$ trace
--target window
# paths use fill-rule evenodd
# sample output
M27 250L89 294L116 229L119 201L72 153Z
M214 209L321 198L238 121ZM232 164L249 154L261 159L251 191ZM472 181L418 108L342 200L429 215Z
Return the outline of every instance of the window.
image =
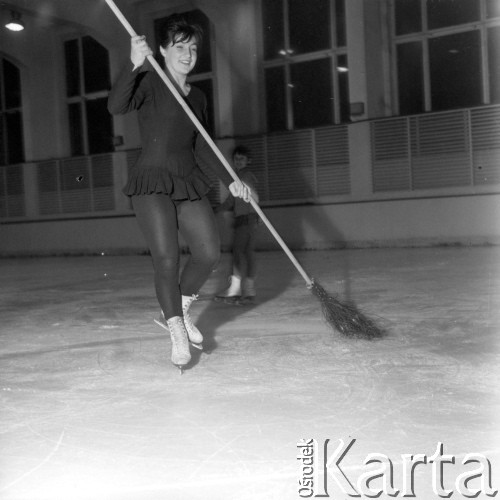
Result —
M189 77L188 81L198 87L205 95L207 99L207 117L208 123L204 124L210 133L215 133L214 100L214 91L212 67L212 52L211 54L212 37L210 21L208 17L200 10L193 10L182 13L187 22L199 25L203 32L203 38L196 65ZM160 46L162 29L166 16L155 20L154 25L156 46ZM163 68L163 58L160 57L159 63Z
M479 30L437 37L429 40L429 58L430 74L431 104L432 110L441 110L473 106L481 104L482 100L480 53L480 47Z
M479 20L480 14L480 1L460 0L427 0L426 4L427 10L428 28L432 30L434 29L474 22Z
M4 165L22 163L24 159L23 122L20 72L19 68L7 59L0 58L0 165Z
M397 86L398 94L397 103L400 115L469 107L500 102L500 72L498 63L500 35L500 1L493 0L393 0L394 10L394 21L393 34Z
M107 98L110 87L109 59L107 50L93 38L89 36L66 41L64 46L66 77L66 89L71 156L90 155L113 151L113 131L112 118L107 109Z
M410 114L422 112L424 108L423 68L422 65L423 61L422 44L419 42L410 42L397 45L398 76L399 88L399 110L400 114Z
M422 30L421 0L412 0L400 1L396 0L395 7L395 31L396 35L405 35L405 34L418 32Z
M17 164L24 162L23 120L20 70L17 66L7 59L0 57L0 191L0 218L20 216L25 215L24 194L24 186L23 167Z
M490 103L500 103L500 66L499 62L500 60L500 25L487 30L488 50L489 83L490 97Z
M349 120L348 71L346 49L345 0L262 0L262 11L264 70L264 84L266 95L266 119L268 132L327 125Z

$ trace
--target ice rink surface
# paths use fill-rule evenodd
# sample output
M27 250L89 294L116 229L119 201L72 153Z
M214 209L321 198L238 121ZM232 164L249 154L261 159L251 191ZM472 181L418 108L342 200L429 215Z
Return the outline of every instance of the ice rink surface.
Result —
M500 247L450 247L446 248L344 250L295 252L305 269L331 293L352 301L388 331L384 339L372 342L344 339L324 323L319 303L282 252L259 252L258 304L238 308L208 300L210 294L223 288L231 264L228 253L202 290L202 299L192 307L192 315L206 339L206 353L192 350L193 360L182 376L170 363L170 338L153 321L159 310L154 294L152 267L149 256L100 256L0 260L1 293L0 348L0 500L292 500L300 498L298 485L304 474L303 461L297 459L301 439L316 439L312 495L344 500L355 496L341 490L350 481L361 499L369 496L357 486L362 474L372 469L365 462L372 453L393 465L393 487L401 490L398 497L388 495L387 485L379 498L402 498L405 455L437 455L439 447L454 460L442 465L443 475L433 479L433 465L429 460L414 468L414 496L420 500L438 499L441 491L452 491L451 499L466 497L455 487L459 476L483 464L483 472L467 486L482 490L477 498L493 498L487 493L500 488ZM325 462L342 443L351 444L337 469L325 468ZM383 487L384 474L370 484L372 491ZM477 462L462 463L473 453Z

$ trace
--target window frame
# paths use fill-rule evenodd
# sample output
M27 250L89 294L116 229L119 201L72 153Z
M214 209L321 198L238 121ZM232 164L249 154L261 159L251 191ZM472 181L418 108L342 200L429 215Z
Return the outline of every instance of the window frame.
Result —
M71 156L83 156L90 155L90 148L89 131L88 127L89 121L87 114L87 102L102 99L107 99L110 91L111 84L110 80L108 89L90 92L86 92L85 85L83 38L88 37L92 38L106 50L108 58L108 69L111 80L111 66L109 52L107 48L101 42L91 35L87 33L79 33L66 36L62 40L64 76L64 87L66 123L68 124L68 149ZM77 40L78 52L79 90L78 95L72 96L67 96L67 77L66 73L67 69L66 61L65 48L65 43ZM80 124L82 135L82 152L77 154L73 152L73 148L71 142L71 136L72 132L69 107L75 104L79 105L81 123ZM109 150L94 154L100 154L115 151L112 145ZM111 115L110 120L111 129L113 132L114 124Z
M22 87L22 71L20 66L0 52L0 127L2 127L2 151L0 155L0 166L14 165L25 162L26 157L26 153L24 131L24 121ZM19 73L19 90L20 96L19 101L19 105L7 108L6 103L6 89L4 73L4 61L6 61L17 69ZM7 121L7 117L18 113L20 121L20 127L21 153L22 157L20 161L10 161L11 157L11 153L9 149L9 135ZM5 163L1 161L3 157Z
M480 47L481 88L480 105L496 104L491 102L490 83L490 69L488 57L488 29L500 26L500 17L487 18L486 0L473 0L480 1L480 20L440 28L428 29L428 23L427 0L420 0L421 10L421 31L400 35L396 35L396 20L395 7L397 0L390 0L390 23L391 55L393 98L392 107L396 115L400 115L400 94L398 74L398 62L397 58L398 46L408 43L415 42L420 43L422 52L423 96L424 109L420 112L446 111L448 109L432 109L431 73L430 64L430 54L429 50L430 40L451 35L461 34L472 31L479 31ZM459 107L470 107L465 105Z
M293 64L313 61L323 59L330 59L330 78L331 92L333 99L331 113L333 123L318 125L323 126L345 123L342 119L342 105L340 101L340 75L337 69L339 56L344 56L349 64L346 39L344 45L338 45L338 22L336 14L336 0L329 0L329 23L330 47L310 52L294 55L291 49L289 11L289 0L281 0L283 4L283 26L284 46L274 59L265 59L265 45L264 22L260 23L262 27L260 32L261 42L262 77L264 93L264 121L266 130L271 133L275 132L297 130L305 127L297 127L295 123L293 109L294 104L292 95L291 68ZM266 91L266 70L280 67L284 69L285 130L269 130L269 124ZM260 0L258 16L263 21L263 9L262 2L267 0ZM347 30L344 25L344 35Z

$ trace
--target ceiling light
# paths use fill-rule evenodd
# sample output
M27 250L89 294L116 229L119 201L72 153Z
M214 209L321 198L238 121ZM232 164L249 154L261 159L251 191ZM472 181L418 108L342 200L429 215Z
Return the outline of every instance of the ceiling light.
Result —
M12 31L21 31L24 29L24 25L21 19L21 15L20 13L15 11L11 11L11 20L4 26L7 28Z

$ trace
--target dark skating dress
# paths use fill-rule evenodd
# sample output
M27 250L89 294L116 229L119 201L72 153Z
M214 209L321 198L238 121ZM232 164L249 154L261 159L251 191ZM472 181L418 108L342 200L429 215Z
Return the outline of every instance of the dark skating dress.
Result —
M209 167L228 187L233 180L222 164L169 89L147 61L143 66L132 71L134 65L129 61L120 74L110 93L108 101L108 110L113 114L123 114L137 110L142 147L141 155L131 170L123 192L128 196L161 193L170 195L173 200L199 200L210 190L210 181L198 165ZM192 85L188 97L183 97L202 124L206 124L206 98L202 91ZM166 71L166 74L182 95L181 90Z

